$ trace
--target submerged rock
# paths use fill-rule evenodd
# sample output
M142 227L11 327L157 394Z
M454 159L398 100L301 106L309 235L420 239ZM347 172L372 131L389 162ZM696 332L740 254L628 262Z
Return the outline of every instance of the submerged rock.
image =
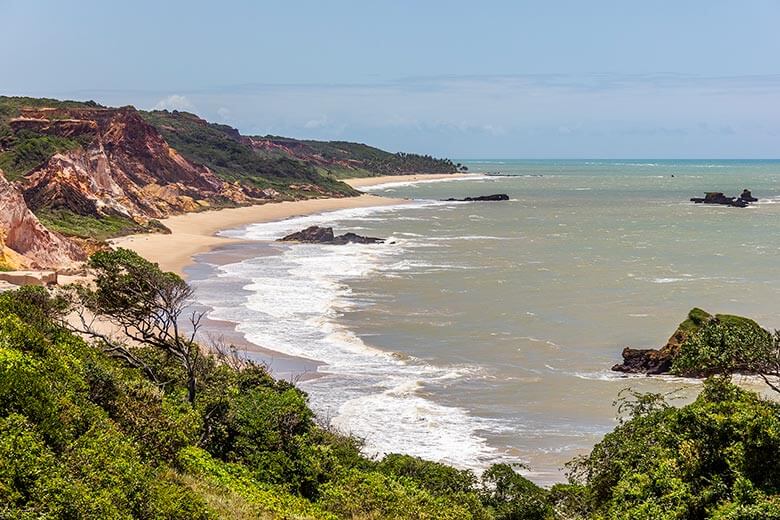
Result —
M308 243L317 243L341 245L350 243L371 244L384 243L384 239L359 235L351 232L335 236L332 227L321 227L315 225L298 232L293 233L277 240L280 241L290 241Z
M467 197L462 199L458 199L454 198L445 199L445 201L471 202L492 201L508 201L510 197L506 194L495 194L491 195L472 197Z

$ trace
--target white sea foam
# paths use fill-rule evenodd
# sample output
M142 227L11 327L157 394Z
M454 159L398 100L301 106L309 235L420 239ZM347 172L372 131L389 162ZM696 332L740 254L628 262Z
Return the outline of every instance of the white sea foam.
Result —
M360 187L359 189L364 192L385 190L391 188L414 186L420 184L426 184L447 182L460 181L479 181L492 179L491 176L480 174L470 174L469 176L463 177L457 176L459 177L432 179L426 179L403 181L395 181L369 186Z
M408 355L399 355L372 347L335 321L341 314L361 303L352 298L346 280L363 277L374 271L455 269L455 265L433 265L398 259L409 239L399 238L390 243L370 245L275 244L279 254L250 259L218 267L218 280L207 280L198 285L198 300L214 309L209 316L215 319L233 322L247 340L265 348L326 363L317 370L324 376L299 383L310 395L312 406L318 414L339 429L365 439L367 453L373 455L402 452L475 469L497 454L477 432L490 427L489 422L470 415L466 410L433 401L421 393L426 384L448 384L476 374L476 367L435 366ZM230 236L259 240L270 240L309 225L368 218L377 213L398 210L393 206L341 211L271 223L252 225L242 230L224 233ZM229 280L242 283L245 293L238 295L219 291L219 284Z

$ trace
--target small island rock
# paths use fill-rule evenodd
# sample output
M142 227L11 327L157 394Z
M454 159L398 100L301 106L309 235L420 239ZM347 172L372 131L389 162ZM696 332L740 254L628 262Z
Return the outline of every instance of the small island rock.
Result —
M351 232L336 236L334 234L332 227L321 227L315 225L298 232L293 233L277 240L279 241L290 242L315 243L341 245L350 243L369 244L373 244L384 243L384 239L359 235Z
M472 197L467 197L462 199L458 199L454 198L445 199L445 201L471 202L494 201L508 201L510 197L506 194L495 194L491 195Z

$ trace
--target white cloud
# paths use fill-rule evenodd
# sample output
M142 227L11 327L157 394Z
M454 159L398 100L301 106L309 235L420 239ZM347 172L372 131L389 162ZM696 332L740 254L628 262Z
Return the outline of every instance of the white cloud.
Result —
M312 129L321 128L327 125L328 120L326 115L322 117L308 120L304 125L304 128L308 129Z
M195 107L186 96L175 94L173 94L159 101L154 107L155 110L170 110L191 111L195 111Z

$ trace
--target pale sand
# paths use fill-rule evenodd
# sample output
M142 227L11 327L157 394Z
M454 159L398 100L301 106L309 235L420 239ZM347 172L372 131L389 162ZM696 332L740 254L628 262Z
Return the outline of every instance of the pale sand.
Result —
M291 202L271 203L259 205L183 214L160 220L171 230L171 234L140 234L117 238L112 241L113 245L133 250L145 258L158 263L163 270L183 274L183 269L192 263L193 256L220 246L240 241L241 240L215 236L218 231L242 227L250 224L282 220L288 218L350 208L382 206L406 203L405 199L395 199L370 195L362 195L358 197L318 199Z
M473 173L456 173L454 174L422 174L400 175L388 176L370 177L347 179L341 179L346 183L355 188L365 187L388 183L433 180L466 178L480 175Z
M408 203L407 199L397 199L364 194L358 197L319 199L292 202L268 203L260 205L190 213L161 220L163 224L171 230L171 234L142 234L123 237L112 240L113 245L130 249L151 261L158 263L161 269L184 275L184 269L193 263L194 256L214 249L218 247L240 242L241 240L215 236L219 231L237 228L255 223L276 221L288 218L351 208L384 206ZM228 342L257 355L278 376L287 379L297 379L311 377L315 374L318 363L310 360L285 355L249 342L235 330L235 324L207 319L204 323L203 332L206 336L206 345L210 336L222 337ZM348 179L347 183L356 188L394 182L403 182L465 177L470 174L456 174L432 175L406 175Z

